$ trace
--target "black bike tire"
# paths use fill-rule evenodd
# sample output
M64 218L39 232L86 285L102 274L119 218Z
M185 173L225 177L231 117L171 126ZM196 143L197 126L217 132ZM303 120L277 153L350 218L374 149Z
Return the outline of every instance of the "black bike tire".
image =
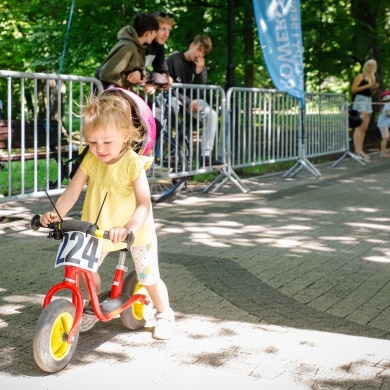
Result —
M135 302L135 303L120 313L120 318L124 326L128 329L132 330L136 330L140 329L145 326L146 323L149 318L145 318L145 307L146 307L143 303ZM127 275L124 281L122 290L122 294L130 297L135 294L141 294L148 295L144 287L139 283L135 269ZM147 308L148 315L152 313L154 308L153 303L150 299L149 305L152 305Z
M164 192L162 192L158 194L153 194L151 195L151 199L153 203L160 203L165 201L172 197L175 194L181 191L185 184L185 180L180 180L182 181L178 182L170 188Z
M63 298L54 300L47 305L40 315L35 327L33 342L33 352L34 358L37 364L43 371L51 373L57 372L66 367L72 358L78 342L79 334L79 329L75 332L73 341L70 345L63 339L71 328L73 324L75 313L75 306L69 301ZM59 322L62 322L67 319L66 327L58 326ZM62 335L58 330L61 327Z
M180 177L171 180L171 185L164 188L159 191L155 191L153 190L159 186L150 184L151 192L151 199L153 203L159 203L163 202L167 200L177 193L183 188L186 183L187 177ZM173 138L169 139L167 134L165 132L163 141L167 143L170 142L171 146L171 150L176 151L176 140ZM185 160L184 153L180 150L175 154L179 160L178 164L180 168L185 165ZM159 140L156 140L156 145L159 145Z

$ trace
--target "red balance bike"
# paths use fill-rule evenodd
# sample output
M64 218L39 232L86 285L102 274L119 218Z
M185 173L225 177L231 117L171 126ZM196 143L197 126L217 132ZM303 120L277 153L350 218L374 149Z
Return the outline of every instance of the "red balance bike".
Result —
M88 222L72 220L66 220L50 224L47 228L51 229L47 238L61 240L55 262L55 267L64 266L64 276L61 282L51 287L44 298L43 309L36 324L33 342L33 352L36 363L44 371L52 373L60 371L68 365L75 351L79 337L82 316L94 314L99 321L106 322L119 315L124 326L129 329L134 330L144 327L154 308L145 288L138 281L135 270L131 271L125 278L126 269L125 262L128 249L119 251L119 258L110 291L97 294L92 275L97 270L103 239L108 239L108 232L99 230L97 226ZM90 299L90 304L84 307L84 297L80 288L80 276L81 272L86 278ZM31 221L32 230L37 230L42 227L39 215L35 215ZM54 298L55 294L62 290L67 290L71 293L69 299L63 296Z

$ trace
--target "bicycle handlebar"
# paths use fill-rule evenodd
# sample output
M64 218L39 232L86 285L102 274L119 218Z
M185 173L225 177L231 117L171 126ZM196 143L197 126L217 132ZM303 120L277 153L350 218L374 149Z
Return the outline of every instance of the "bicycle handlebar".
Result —
M47 226L42 225L40 222L40 215L37 214L32 217L30 224L32 229L35 231L39 230L41 227L55 230L59 232L78 231L87 234L92 235L96 237L105 239L109 239L109 231L103 230L98 229L97 225L91 224L90 222L75 220L65 220L61 222L57 222L51 223ZM133 232L129 232L131 233L121 242L127 243L128 248L134 243L135 237ZM53 238L60 238L58 237L53 236Z

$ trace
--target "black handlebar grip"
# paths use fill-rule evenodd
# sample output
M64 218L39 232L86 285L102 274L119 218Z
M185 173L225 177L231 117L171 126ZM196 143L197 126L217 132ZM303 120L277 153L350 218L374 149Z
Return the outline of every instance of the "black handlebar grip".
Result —
M97 226L85 221L73 220L67 220L60 222L54 222L49 224L45 226L40 223L40 215L37 214L32 217L30 224L32 229L36 231L40 228L44 227L51 229L56 229L60 226L62 227L59 229L65 232L72 231L78 231L82 232L86 234L94 235L97 228Z
M44 226L40 223L40 215L36 214L31 218L30 225L32 229L33 230L35 231L40 230L38 229Z
M96 230L97 230L97 225L91 224L90 222L77 220L65 220L61 222L61 227L64 232L75 231L83 232L84 233L90 235L94 235Z
M64 232L69 231L80 231L89 234L94 235L97 228L97 226L84 221L68 220L70 221L62 221L62 229ZM33 230L36 231L40 228L45 226L40 223L40 215L36 214L31 218L30 225ZM127 249L134 244L135 238L134 234L131 230L126 238L123 242L127 243ZM56 228L59 223L57 222L46 226L49 228ZM104 239L109 239L109 231L104 231L103 236Z
M133 245L135 240L135 236L133 232L131 230L130 232L126 238L127 246L129 248Z

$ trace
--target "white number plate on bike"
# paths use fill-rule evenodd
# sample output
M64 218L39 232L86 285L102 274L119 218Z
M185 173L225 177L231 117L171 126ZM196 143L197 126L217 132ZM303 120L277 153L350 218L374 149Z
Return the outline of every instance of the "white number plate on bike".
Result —
M103 240L93 236L77 231L63 232L63 239L59 247L55 264L55 268L60 266L69 265L81 268L88 271L97 272L99 259L102 251Z

